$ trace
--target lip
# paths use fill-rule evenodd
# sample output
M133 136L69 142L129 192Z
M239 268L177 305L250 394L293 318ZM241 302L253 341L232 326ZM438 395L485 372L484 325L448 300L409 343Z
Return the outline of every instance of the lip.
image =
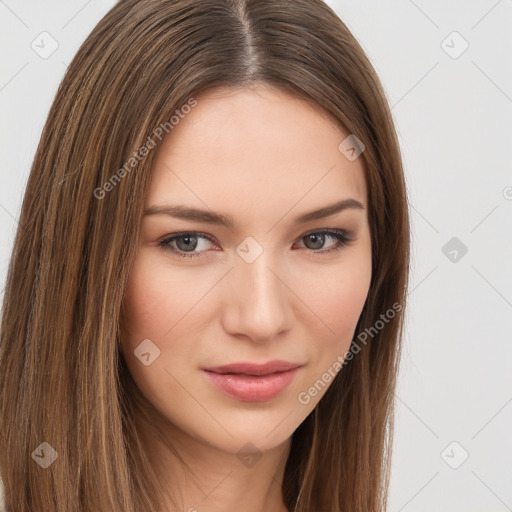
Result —
M272 399L287 388L302 365L284 361L273 361L261 365L250 363L238 363L229 365L202 369L214 385L230 397L241 401L252 402L263 402Z
M259 364L248 362L242 362L221 366L204 368L204 370L220 374L242 374L254 376L263 376L278 372L284 372L302 366L300 363L296 363L280 360L274 360L263 364Z

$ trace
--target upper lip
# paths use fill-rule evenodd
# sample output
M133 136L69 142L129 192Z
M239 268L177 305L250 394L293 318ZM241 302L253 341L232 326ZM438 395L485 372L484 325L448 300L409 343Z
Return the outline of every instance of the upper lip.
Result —
M242 362L221 366L204 368L204 370L220 374L242 374L258 376L268 375L273 373L286 371L300 367L302 364L279 360L275 360L262 364L258 364L247 362Z

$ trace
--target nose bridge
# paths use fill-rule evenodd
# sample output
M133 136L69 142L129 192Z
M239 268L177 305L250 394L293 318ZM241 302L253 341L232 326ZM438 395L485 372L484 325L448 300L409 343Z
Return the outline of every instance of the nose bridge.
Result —
M270 248L263 248L259 243L256 247L254 240L248 240L246 246L243 242L237 249L238 254L235 260L235 267L232 273L232 278L235 282L234 289L230 289L230 295L227 302L229 310L227 316L230 320L226 328L233 333L244 334L255 340L264 340L275 336L289 327L290 316L289 293L286 287L281 280L279 266Z

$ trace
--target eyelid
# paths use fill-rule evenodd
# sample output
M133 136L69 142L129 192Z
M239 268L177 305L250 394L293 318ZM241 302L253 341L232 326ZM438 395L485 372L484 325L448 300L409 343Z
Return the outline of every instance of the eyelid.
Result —
M188 235L193 236L199 238L204 238L212 242L217 243L216 239L213 235L199 231L194 231L182 231L170 233L160 238L158 242L163 242Z

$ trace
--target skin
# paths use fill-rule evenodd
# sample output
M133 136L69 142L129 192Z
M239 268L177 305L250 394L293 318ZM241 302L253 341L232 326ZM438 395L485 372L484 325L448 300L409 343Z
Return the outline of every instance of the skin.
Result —
M165 214L143 216L138 251L125 293L126 333L120 347L132 376L150 406L156 422L192 471L187 480L174 455L155 438L142 431L152 461L162 478L182 493L181 511L215 512L240 509L249 512L286 512L281 490L285 464L291 445L291 435L316 406L330 384L305 404L298 401L299 394L309 389L348 349L368 293L371 277L371 242L367 214L367 193L362 156L350 162L337 147L348 136L317 108L278 89L261 85L253 89L212 88L196 98L198 103L160 143L145 206L181 204L233 216L235 228L175 218ZM266 402L245 402L229 397L212 385L202 368L244 361L261 363L279 359L303 364L290 385L279 395ZM194 258L183 258L158 245L171 234L202 232L213 239L198 238ZM293 221L298 216L350 197L360 202L365 209L349 209L300 225ZM339 251L324 252L338 242L328 235L323 243L305 236L327 229L350 232L354 240ZM237 254L236 248L248 237L254 238L264 251L250 264ZM159 348L161 354L147 367L133 353L145 338ZM237 454L249 442L260 459L255 463L243 464ZM187 254L183 239L170 243L176 251ZM174 511L169 501L163 504L163 511Z

